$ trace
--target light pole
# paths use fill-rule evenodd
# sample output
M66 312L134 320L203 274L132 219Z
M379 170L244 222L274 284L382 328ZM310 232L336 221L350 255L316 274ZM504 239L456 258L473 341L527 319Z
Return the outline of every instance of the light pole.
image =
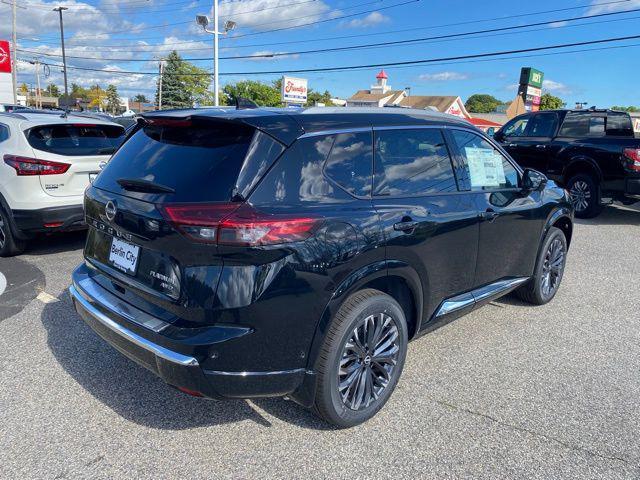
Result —
M65 99L68 95L67 72L67 70L64 39L63 18L62 14L63 10L67 10L69 8L60 6L53 9L53 11L58 11L59 15L61 42L63 62L64 85Z
M219 34L226 34L236 27L236 23L229 20L225 22L224 28L224 32L220 32L218 29L218 0L213 0L213 14L214 18L213 23L214 25L213 30L206 29L210 22L209 16L203 15L196 15L196 23L203 27L204 31L214 35L214 106L219 106L219 94L218 59L219 55L218 38Z

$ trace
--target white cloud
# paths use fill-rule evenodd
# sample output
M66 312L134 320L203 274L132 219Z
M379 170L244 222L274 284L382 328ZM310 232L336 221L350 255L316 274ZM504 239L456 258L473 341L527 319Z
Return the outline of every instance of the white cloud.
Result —
M613 3L609 2L604 2L601 0L593 0L591 8L587 11L587 15L591 15L595 14L613 12L628 10L638 8L640 8L640 0L632 0L620 2Z
M552 93L563 94L569 94L573 91L565 84L548 79L543 80L543 89L548 91Z
M341 23L341 26L347 28L364 28L376 26L390 21L390 18L378 12L372 12L365 16L361 18L357 18L350 21Z
M305 3L296 4L290 0L230 0L221 2L219 6L220 23L230 20L235 21L239 27L260 30L265 30L296 26L316 21L332 10L323 0Z
M419 75L421 80L436 81L454 81L465 80L469 78L469 74L457 72L447 71L442 72Z

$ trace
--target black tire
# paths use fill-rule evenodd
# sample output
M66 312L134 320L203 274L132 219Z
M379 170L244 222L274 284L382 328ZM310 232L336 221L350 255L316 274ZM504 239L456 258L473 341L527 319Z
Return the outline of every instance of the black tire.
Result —
M562 230L552 227L549 231L544 241L537 260L533 276L529 282L521 287L515 292L518 297L525 301L535 305L542 305L551 301L557 293L561 283L566 263L567 249L567 244L565 236ZM560 260L556 257L552 246L561 249L555 252L562 255ZM558 268L555 272L551 265L559 261ZM548 290L545 288L546 284L552 287Z
M25 242L16 238L14 232L13 219L0 204L0 257L9 257L21 254L24 250Z
M570 195L571 201L575 210L575 216L579 218L592 218L598 216L602 210L600 184L592 175L585 173L581 173L571 177L567 183L566 188Z
M402 371L406 356L408 340L408 330L405 316L401 306L391 297L375 289L366 289L355 293L346 300L335 315L325 338L315 366L317 374L317 387L313 411L324 420L340 428L348 428L364 422L375 415L384 405L394 390ZM357 353L355 342L346 343L352 339L356 329L360 332L365 332L365 324L372 327L370 341L362 342L364 349ZM378 355L380 362L376 362L369 343L376 343L379 351L390 339L394 340L385 352L396 352L396 354ZM382 336L377 343L373 341L378 325L387 325L388 329L378 333ZM341 376L346 377L342 382L355 387L338 390ZM362 388L362 392L365 397L360 401L358 387ZM355 376L363 381L349 380ZM380 384L380 375L386 378ZM386 322L390 317L391 323Z

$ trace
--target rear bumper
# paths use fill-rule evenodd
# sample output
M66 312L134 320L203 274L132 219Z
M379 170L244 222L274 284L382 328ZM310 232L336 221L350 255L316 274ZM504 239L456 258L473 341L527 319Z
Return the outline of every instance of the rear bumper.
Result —
M206 397L218 399L282 396L292 394L304 384L308 385L312 373L301 368L281 371L221 371L204 369L202 365L207 359L205 353L210 345L193 346L193 340L182 333L178 345L174 337L169 340L175 347L167 347L162 332L172 330L170 325L125 303L102 288L86 274L86 267L81 266L73 273L73 283L69 290L76 311L95 332L116 349L129 358L157 375L170 385L197 393ZM210 338L213 346L227 340L233 335L222 332Z
M85 227L83 205L80 204L68 206L59 206L33 210L11 210L18 229L24 232L44 232L75 229Z
M631 197L640 199L640 178L630 178L626 180L625 191L626 195Z

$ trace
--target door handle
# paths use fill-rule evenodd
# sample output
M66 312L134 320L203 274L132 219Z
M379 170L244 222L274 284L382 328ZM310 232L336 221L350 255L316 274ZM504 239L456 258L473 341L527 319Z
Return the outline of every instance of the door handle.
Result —
M394 230L398 231L402 231L406 232L414 230L418 225L418 222L414 221L400 221L402 222L398 222L393 225Z
M512 147L510 148L517 147L517 144L513 143L509 143L508 145L507 143L507 147Z
M544 149L548 146L544 144L537 144L535 147L538 149Z
M479 216L483 220L487 221L492 222L501 214L491 209L487 209L485 212L481 212Z

